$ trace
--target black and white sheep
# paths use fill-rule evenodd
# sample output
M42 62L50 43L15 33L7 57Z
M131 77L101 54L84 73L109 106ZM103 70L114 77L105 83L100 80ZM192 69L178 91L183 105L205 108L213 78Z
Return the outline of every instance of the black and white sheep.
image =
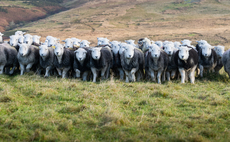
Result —
M67 77L69 73L72 69L74 58L74 51L72 50L68 50L70 49L64 48L64 46L62 44L58 43L54 45L56 46L55 47L54 51L55 55L54 60L54 65L57 70L59 75L63 77L61 78L65 78Z
M29 34L25 34L27 35L24 35L24 42L22 43L25 43L29 45L32 45L33 41L33 36Z
M5 35L0 32L0 43L1 43L5 42L3 41L3 37L1 36Z
M217 64L215 68L214 67L215 72L219 74L219 70L223 67L223 64L222 59L225 47L223 46L217 45L219 46L214 46L214 49L217 55Z
M111 66L112 68L113 59L113 55L111 51L111 50L106 47L105 48L99 47L95 47L91 49L90 64L91 70L93 74L93 82L96 82L96 79L98 75L98 72L101 71L101 75L102 79L107 79L109 77L110 71Z
M230 49L228 49L228 50L224 52L222 59L222 61L224 68L225 71L228 75L230 79Z
M78 78L82 77L83 81L86 81L91 71L90 65L90 61L91 51L87 48L78 48L75 52L73 66L73 70L75 71L76 75L77 79Z
M32 45L39 46L41 45L40 40L41 36L35 35L32 37Z
M158 83L161 84L161 80L162 74L164 79L165 74L168 64L168 56L166 52L162 50L161 49L158 45L154 44L153 44L149 46L149 50L146 59L146 64L145 62L146 71L147 69L150 77L151 75L151 80L155 82L157 76Z
M21 72L20 75L23 75L25 71L29 72L31 69L35 71L37 71L39 68L40 67L39 62L39 48L32 45L30 45L23 43L24 44L19 44L19 50L17 56L17 57L20 67Z
M195 80L195 71L198 64L198 54L196 50L192 48L185 46L180 46L178 51L176 52L174 57L174 61L179 70L181 77L181 83L185 83L186 74L188 74L189 78L190 78L190 82L194 84Z
M3 74L4 67L7 74L13 74L16 67L18 67L17 52L17 50L9 45L10 44L5 43L1 43L3 44L0 44L0 74ZM11 70L9 69L12 68Z
M207 72L212 71L214 71L215 66L216 68L217 62L217 55L215 51L214 52L214 47L208 44L205 44L201 46L201 50L199 52L199 65L200 73L200 77L203 77L204 70L207 70Z
M119 51L122 45L120 42L116 41L112 41L111 43L110 41L111 47L111 49L113 53L113 64L112 69L116 76L117 74L117 77L119 73L120 80L123 80L124 78L124 72L121 65L121 61Z
M136 80L136 74L137 76L137 81L144 77L144 73L143 71L145 64L144 57L144 53L139 49L134 47L134 46L126 44L125 49L121 54L120 59L121 57L121 63L122 67L125 72L126 78L126 82L133 81L131 82L135 82Z
M49 77L50 75L50 71L51 73L54 69L54 57L55 57L54 53L54 49L52 48L50 48L46 45L40 45L39 48L39 53L40 57L39 61L41 68L41 69L45 69L45 73L44 77Z

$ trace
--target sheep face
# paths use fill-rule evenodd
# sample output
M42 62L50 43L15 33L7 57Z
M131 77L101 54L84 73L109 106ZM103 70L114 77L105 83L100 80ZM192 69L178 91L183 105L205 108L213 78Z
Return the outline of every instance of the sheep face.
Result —
M32 39L33 43L39 44L40 42L40 40L41 36L34 35Z
M127 43L120 43L119 46L119 54L121 55L125 49L125 45L126 47Z
M202 45L208 44L208 42L204 40L199 40L201 41L195 41L197 42L199 46L204 46Z
M151 45L149 47L149 52L150 52L152 57L155 58L159 58L160 57L160 53L161 51L160 47L155 44Z
M163 42L161 41L156 41L155 44L159 46L161 48L163 46Z
M68 38L62 42L65 42L65 46L64 44L65 48L73 48L73 40L69 38Z
M15 35L22 36L27 32L17 31L16 30Z
M217 45L219 46L215 46L214 49L217 54L218 58L222 58L224 51L225 47L223 46Z
M18 42L18 40L19 36L13 35L11 36L10 37L10 45L13 46L17 46Z
M80 48L75 51L75 55L78 61L80 62L85 60L87 52L85 49L81 48Z
M178 47L182 44L181 43L176 41L175 43L174 41L174 47L178 49L180 48Z
M24 43L31 45L32 43L32 35L27 34L27 35L24 36Z
M212 49L215 47L210 46L212 45L206 44L202 46L201 47L202 51L202 55L205 57L209 57L211 55L212 51Z
M168 55L172 55L174 50L174 44L167 44L164 46L164 50Z
M57 38L51 37L49 38L48 39L48 45L49 47L54 46L57 42L58 41Z
M112 41L111 43L110 41L111 47L111 49L114 54L118 54L120 48L119 44L121 43L117 41Z
M91 54L92 52L92 58L95 60L99 60L101 55L101 51L102 47L98 48L93 48Z
M58 43L59 44L55 44L55 47L54 52L57 57L58 57L62 56L64 52L64 48L63 45L62 45Z
M128 44L134 45L135 43L134 44L135 40L126 40L124 41Z
M73 41L73 46L77 47L81 47L80 46L79 42L82 40L75 38L71 38Z
M179 49L179 54L178 54L180 59L183 60L187 60L189 57L189 50L193 49L191 48L186 47L188 46L180 46Z
M29 49L29 45L24 43L23 44L19 44L19 54L22 56L26 56L28 53Z
M182 44L183 45L191 46L192 41L188 40L189 39L184 39L182 42L181 40Z
M18 40L18 43L21 44L23 43L24 39L23 35L22 37L21 35Z
M134 54L134 49L136 48L131 45L127 44L125 47L124 53L125 51L125 56L128 60L129 59L133 58Z
M105 45L109 44L109 40L106 38L97 38L98 41L97 44L99 46Z
M39 46L39 53L41 57L46 57L47 56L49 52L48 49L49 47L46 45L43 45Z
M86 40L82 40L80 43L80 48L85 47L89 47L90 42Z
M143 40L145 39L142 38L138 40L138 45L140 48L143 44Z

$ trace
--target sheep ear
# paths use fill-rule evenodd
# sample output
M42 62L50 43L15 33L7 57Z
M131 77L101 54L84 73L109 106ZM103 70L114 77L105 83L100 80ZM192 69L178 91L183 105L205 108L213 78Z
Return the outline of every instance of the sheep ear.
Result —
M192 50L194 48L188 48L188 51Z
M91 44L89 43L91 42L87 41L88 44Z
M209 47L212 49L214 49L214 46Z
M41 37L42 36L38 36L39 40Z
M76 50L73 52L76 53L78 51Z
M22 34L25 34L27 32L22 32Z

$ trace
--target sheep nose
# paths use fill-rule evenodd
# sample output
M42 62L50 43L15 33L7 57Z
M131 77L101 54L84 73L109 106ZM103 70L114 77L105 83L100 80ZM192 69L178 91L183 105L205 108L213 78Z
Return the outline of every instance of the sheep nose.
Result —
M184 58L184 56L181 57Z
M98 56L95 56L95 58L98 58Z
M28 41L26 41L26 44L28 44Z
M128 56L131 58L131 55Z
M56 52L57 56L59 52Z
M79 60L82 60L82 58L79 58Z
M171 51L169 51L169 54L171 54Z
M156 57L157 57L156 53L155 56Z
M20 54L23 56L23 53Z
M207 54L204 55L207 56Z

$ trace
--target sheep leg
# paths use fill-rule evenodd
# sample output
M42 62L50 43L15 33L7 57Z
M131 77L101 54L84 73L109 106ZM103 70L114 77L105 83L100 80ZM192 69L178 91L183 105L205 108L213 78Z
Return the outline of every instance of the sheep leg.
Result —
M142 74L140 70L139 70L136 72L137 76L136 74L137 78L137 79L135 80L140 81L142 77Z
M97 75L97 71L96 68L91 67L91 70L93 74L93 82L96 82Z
M156 81L155 78L155 74L153 70L150 70L149 72L151 76L152 81L155 82Z
M106 70L107 72L108 64L106 67L102 68L101 73L101 78L103 79L107 79L107 74L105 78L105 76Z
M171 73L171 78L174 79L176 74L176 71L174 69Z
M170 72L168 71L166 72L167 78L167 80L170 81Z
M88 75L88 71L85 71L82 76L84 82L85 80L86 82Z
M194 84L195 78L195 72L196 66L192 68L189 73L190 81L193 85Z
M181 75L181 83L185 83L185 72L184 68L180 68L179 71Z
M131 70L132 80L132 82L135 82L136 80L135 74L137 70L138 69L134 68Z
M25 66L22 64L20 64L20 68L21 72L20 75L23 75L25 70Z
M202 65L199 65L200 73L200 77L203 77L203 71L204 69Z
M122 68L118 68L119 73L120 77L120 80L123 80L124 78L124 72Z
M26 68L26 72L29 72L32 67L34 63L31 63L27 65Z
M166 81L165 80L165 73L166 75L165 71L166 73L165 69L161 74L163 75L161 75L162 77L162 82Z
M80 72L81 74L80 70L76 69L75 68L76 77L79 78L80 78Z
M67 76L67 74L70 69L70 66L69 68L65 68L63 69L62 78L66 78Z
M0 74L3 74L4 66L5 65L0 65Z
M14 67L10 70L9 74L12 75L13 74L16 67L17 66L12 66Z
M10 70L10 68L9 67L5 67L5 73L8 74ZM4 70L4 67L3 68Z
M59 76L62 76L62 72L61 69L57 68L56 69L58 72Z
M49 66L46 68L46 72L44 77L47 78L45 77L49 77L51 68L51 66Z
M162 71L158 71L157 75L158 83L159 84L161 84L161 79Z
M124 69L126 77L126 81L128 84L129 80L129 72L125 70Z

